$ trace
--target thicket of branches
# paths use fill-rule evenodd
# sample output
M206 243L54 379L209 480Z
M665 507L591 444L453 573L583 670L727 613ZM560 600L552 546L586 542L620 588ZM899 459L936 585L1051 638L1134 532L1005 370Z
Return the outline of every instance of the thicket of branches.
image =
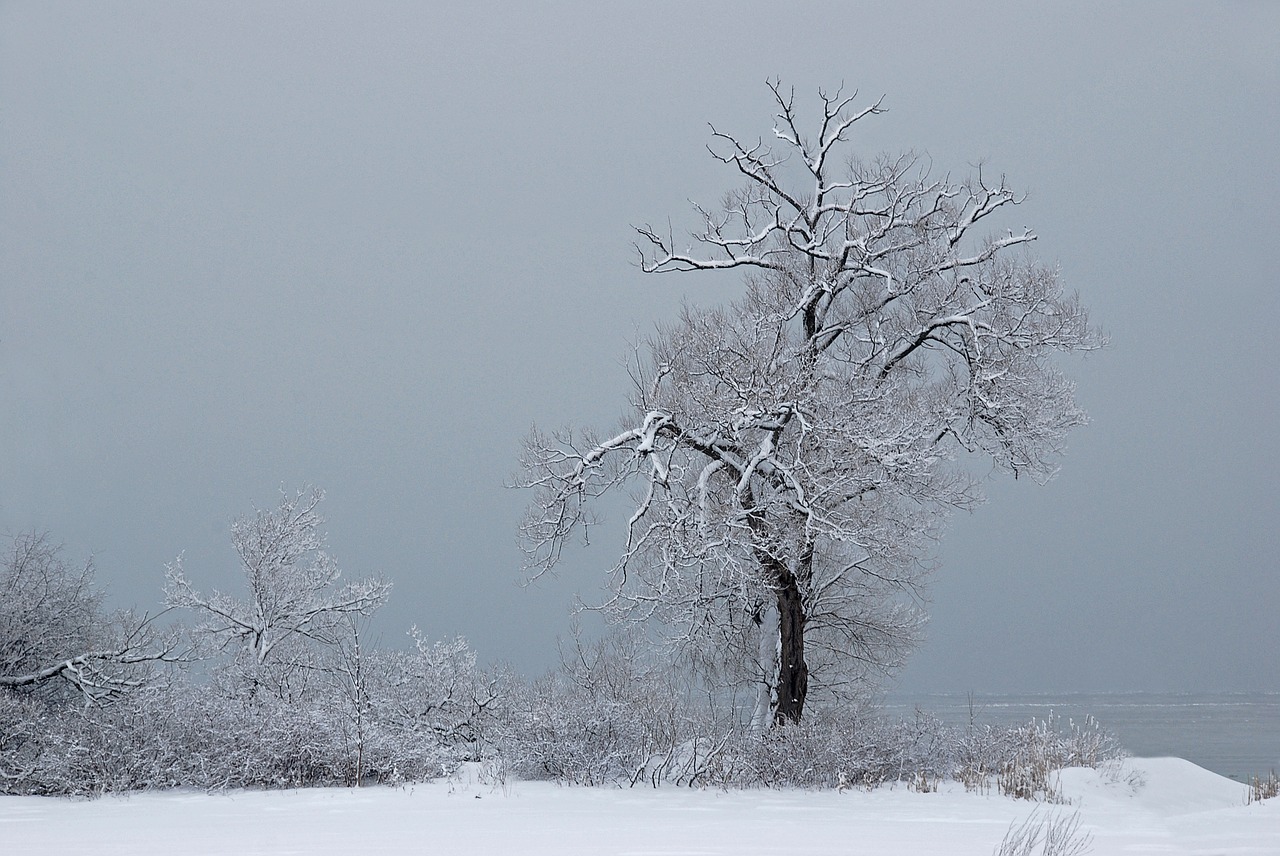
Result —
M0 792L30 794L82 794L178 787L200 788L336 786L423 781L451 772L460 762L478 758L484 738L485 706L493 704L487 682L475 672L473 657L461 642L385 655L370 671L370 685L358 714L348 699L331 692L305 693L288 700L273 696L247 700L227 693L225 686L172 676L157 676L153 683L107 705L59 706L16 692L0 692Z
M1114 738L1091 719L1083 723L1043 721L1000 727L973 721L963 726L949 725L922 711L906 721L884 717L871 702L822 706L801 723L763 730L752 728L725 698L706 693L660 660L646 659L643 648L628 633L590 645L575 645L566 656L561 670L533 683L516 685L499 728L499 757L511 773L524 778L550 779L583 785L616 784L632 786L868 788L899 781L921 790L934 790L942 780L955 779L972 789L1049 802L1058 800L1054 772L1066 767L1100 767L1124 754Z
M243 594L199 592L177 561L168 570L166 593L172 617L187 617L187 626L158 630L154 618L104 614L90 566L70 567L47 537L28 535L17 538L0 568L0 792L45 794L178 787L273 787L414 781L434 777L480 755L499 700L500 675L482 672L464 640L431 642L414 630L407 648L380 651L362 637L365 621L387 597L390 585L378 579L344 582L324 543L317 491L284 496L277 507L237 521L231 531L244 580Z
M585 785L866 787L897 780L928 790L945 777L1027 798L1054 799L1052 771L1065 765L1097 765L1117 753L1109 737L1092 725L1063 732L1043 723L1016 728L949 727L923 714L903 723L884 720L868 704L830 706L794 726L765 730L751 728L744 713L753 702L713 691L653 655L633 631L565 647L562 668L534 681L480 666L464 640L431 642L415 631L404 650L382 650L367 643L361 630L369 609L325 609L359 602L352 592L387 592L386 583L367 581L341 585L316 530L315 495L297 495L237 528L272 533L292 544L289 561L273 561L244 601L227 594L203 596L174 568L169 576L170 599L188 604L217 603L222 622L194 622L188 644L175 630L150 635L161 647L128 648L138 621L104 615L88 568L69 568L46 538L20 537L0 569L6 676L44 674L40 681L10 680L0 686L0 793L83 794L164 788L288 787L422 781L449 773L464 761L482 761L508 775ZM280 636L264 658L261 634L228 632L225 617L267 614L261 599L295 620L273 624ZM75 674L86 650L123 652L95 659L94 681ZM262 556L282 553L241 551L246 578L253 578ZM325 579L325 585L299 585L298 578ZM51 667L70 662L71 676Z

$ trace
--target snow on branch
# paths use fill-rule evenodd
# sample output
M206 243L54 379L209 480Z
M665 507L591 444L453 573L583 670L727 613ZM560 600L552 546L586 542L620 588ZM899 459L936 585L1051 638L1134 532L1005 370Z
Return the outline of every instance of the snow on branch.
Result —
M534 490L522 530L528 571L535 576L553 569L569 540L597 523L593 512L605 495L630 491L633 500L607 606L616 618L660 621L676 648L720 674L752 675L765 680L776 718L798 720L807 694L809 645L820 687L861 686L864 674L896 664L917 629L915 606L938 530L952 509L973 507L981 493L960 460L973 452L988 455L997 468L1046 480L1055 471L1066 433L1086 420L1049 356L1052 352L1090 350L1104 343L1077 299L1065 293L1055 270L1012 252L1037 239L1028 227L978 234L1024 201L1004 182L931 176L927 161L912 152L861 159L849 150L853 126L884 111L881 99L858 110L856 95L821 93L815 134L806 137L793 92L768 82L777 111L769 146L712 127L710 153L744 182L717 210L694 206L701 223L686 251L648 225L635 229L644 273L743 269L743 295L725 307L685 310L677 321L659 330L633 378L632 408L621 427L605 436L532 433L526 441L518 485Z
M158 629L155 622L160 616L138 615L126 611L108 615L101 610L101 599L94 586L92 563L74 569L62 560L60 548L41 533L25 533L14 538L10 552L0 562L0 687L15 690L41 690L62 682L90 704L104 703L149 683L155 664L190 661L191 655L174 629Z
M200 631L224 645L239 641L259 664L268 662L277 646L308 638L328 645L348 616L369 616L386 600L391 585L378 577L339 585L341 573L335 560L325 550L325 536L319 529L324 523L317 510L324 493L314 490L284 495L277 508L238 520L232 527L232 538L248 591L247 600L216 592L206 595L196 590L185 576L182 556L168 567L166 593L169 606L191 609L200 617Z

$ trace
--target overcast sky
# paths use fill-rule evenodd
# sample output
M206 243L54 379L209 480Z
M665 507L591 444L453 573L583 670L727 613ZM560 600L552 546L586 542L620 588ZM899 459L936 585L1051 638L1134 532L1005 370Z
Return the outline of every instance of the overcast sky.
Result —
M918 149L957 175L979 161L1030 194L1015 216L1042 236L1033 252L1057 264L1114 342L1109 350L1069 363L1093 424L1073 433L1061 476L1048 486L992 480L988 505L956 520L941 549L928 638L900 679L912 691L1280 690L1277 465L1280 200L1280 3L975 4L737 3L0 3L0 533L47 529L75 559L90 555L117 602L156 608L166 563L183 551L188 575L202 586L234 586L229 522L306 483L325 488L330 547L349 576L383 572L397 587L377 626L390 645L414 622L430 637L466 634L482 657L536 672L552 664L574 591L593 598L612 559L601 546L573 556L558 579L522 588L515 528L526 496L505 488L529 425L610 425L626 402L626 344L677 313L681 300L714 303L738 292L735 278L645 277L635 269L630 224L670 220L677 231L694 225L688 200L713 204L737 181L705 153L709 123L745 136L769 135L773 120L764 79L781 75L807 107L820 85L885 96L889 113L859 126L862 151Z

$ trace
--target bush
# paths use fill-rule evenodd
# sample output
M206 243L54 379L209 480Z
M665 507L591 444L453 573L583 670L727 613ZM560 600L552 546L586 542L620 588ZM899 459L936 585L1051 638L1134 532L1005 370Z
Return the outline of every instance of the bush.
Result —
M294 695L271 690L272 683L245 684L243 673L227 665L200 682L180 672L108 703L79 706L59 705L38 696L0 690L0 793L93 795L107 792L185 787L209 790L248 787L352 786L367 782L419 781L448 773L463 761L479 759L487 750L486 730L502 696L502 677L482 674L464 640L429 645L420 639L413 650L366 657L359 707L335 690L328 673L317 668L306 683L293 682Z
M869 707L844 706L812 711L802 723L761 730L748 729L732 713L732 700L718 699L680 680L675 672L639 658L635 640L617 636L593 646L578 645L561 670L514 689L506 718L497 726L497 748L514 774L584 785L611 783L732 787L868 788L899 781L919 790L934 790L942 779L957 779L973 790L995 786L1007 796L1056 802L1053 773L1067 766L1097 766L1121 754L1114 740L1092 720L1062 728L1056 719L1009 728L986 726L952 727L921 711L911 720L889 721Z
M670 777L670 771L698 753L699 730L713 721L696 703L673 670L650 664L637 655L637 639L619 635L588 647L575 640L575 649L561 670L516 688L495 738L513 774L536 779L554 779L584 785L650 779L656 784Z

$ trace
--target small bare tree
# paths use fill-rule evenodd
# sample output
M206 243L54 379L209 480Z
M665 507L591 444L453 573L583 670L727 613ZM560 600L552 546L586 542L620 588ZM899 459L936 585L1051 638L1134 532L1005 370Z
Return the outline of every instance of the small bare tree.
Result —
M591 524L594 500L617 489L635 488L624 550L612 568L614 595L604 606L620 619L659 620L692 661L714 673L756 685L755 724L800 720L811 685L855 693L867 680L899 663L916 636L920 617L914 606L930 564L931 543L952 510L972 508L982 497L965 461L980 454L1005 471L1046 481L1054 472L1066 431L1086 421L1052 353L1093 349L1103 344L1076 298L1064 292L1055 271L1016 251L1036 238L1029 230L978 237L989 218L1021 202L1002 180L992 184L982 170L962 182L933 177L914 153L864 162L845 154L855 125L883 111L880 102L855 110L853 96L820 93L822 109L813 136L803 134L792 94L773 81L768 85L778 109L771 146L712 129L712 155L746 180L717 210L697 208L703 224L688 251L650 226L638 228L641 268L648 273L740 269L747 293L726 308L691 309L655 334L633 371L632 416L610 434L534 431L526 442L519 485L535 489L522 529L531 575L554 567L568 539Z
M166 593L169 605L193 610L200 617L199 632L222 647L235 647L255 681L262 679L270 665L280 680L294 680L311 665L311 645L335 648L350 634L349 618L370 615L385 601L391 584L377 578L339 585L340 571L336 562L325 550L324 520L316 510L324 495L317 489L283 496L277 508L237 520L232 527L232 540L244 575L248 597L243 599L216 591L206 596L191 586L184 573L181 557L168 567Z

